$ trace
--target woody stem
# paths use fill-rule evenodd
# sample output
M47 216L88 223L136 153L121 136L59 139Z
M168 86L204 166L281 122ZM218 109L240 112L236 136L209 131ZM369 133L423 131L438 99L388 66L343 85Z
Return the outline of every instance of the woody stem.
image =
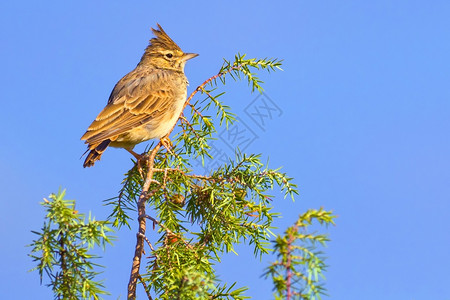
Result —
M128 286L128 292L127 299L136 299L136 289L137 281L140 275L139 273L142 255L144 248L146 225L146 209L145 205L148 198L148 193L150 186L152 182L153 173L154 159L158 150L159 150L162 144L160 141L155 147L148 158L148 164L149 166L145 181L137 204L138 209L139 221L139 230L137 235L137 239L135 249L130 278Z

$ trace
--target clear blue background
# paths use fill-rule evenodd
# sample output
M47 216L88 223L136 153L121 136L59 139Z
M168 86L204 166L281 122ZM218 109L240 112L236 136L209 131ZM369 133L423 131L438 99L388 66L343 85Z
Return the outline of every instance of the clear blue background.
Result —
M38 274L27 272L33 265L27 255L33 235L29 231L39 229L43 222L43 211L38 202L61 186L68 189L68 198L77 200L77 209L104 218L109 214L100 201L115 196L124 173L132 166L127 151L110 149L94 168L83 169L80 157L86 148L79 138L104 105L114 84L136 65L151 36L149 28L159 22L184 51L200 53L198 57L188 63L186 70L192 89L219 70L223 57L231 59L236 52L246 53L251 57L276 57L284 59L284 71L265 76L265 91L283 111L283 116L272 120L266 131L255 129L259 137L247 150L269 157L273 167L282 166L300 187L301 194L294 203L279 196L274 199L275 209L284 216L275 222L280 230L293 223L303 210L323 206L339 215L337 226L329 229L332 241L326 251L328 256L327 288L332 299L450 299L449 257L450 181L449 139L450 121L450 1L388 1L230 1L220 4L208 1L173 2L137 1L2 1L0 5L1 117L0 175L1 183L0 221L1 247L0 295L2 299L51 299L51 290L39 284ZM248 294L256 299L271 299L271 282L259 278L270 257L254 259L250 247L238 247L239 256L227 255L218 269L223 280L249 286ZM108 266L104 274L107 288L114 294L110 299L125 298L137 228L121 231L116 246L108 248L101 263ZM231 82L227 85L230 92L222 99L244 117L244 107L256 97L244 84Z

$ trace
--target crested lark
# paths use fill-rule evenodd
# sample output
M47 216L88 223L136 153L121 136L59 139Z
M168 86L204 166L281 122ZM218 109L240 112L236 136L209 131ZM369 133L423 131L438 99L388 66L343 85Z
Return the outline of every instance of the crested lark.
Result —
M187 96L187 88L188 82L184 72L184 68L186 61L199 55L192 53L184 53L180 48L164 31L158 23L158 30L152 29L155 36L150 42L136 68L122 78L115 86L104 109L98 115L81 138L88 146L88 154L83 165L85 167L93 166L108 146L124 148L137 157L139 156L132 151L134 145L150 139L160 139L169 133L179 118Z

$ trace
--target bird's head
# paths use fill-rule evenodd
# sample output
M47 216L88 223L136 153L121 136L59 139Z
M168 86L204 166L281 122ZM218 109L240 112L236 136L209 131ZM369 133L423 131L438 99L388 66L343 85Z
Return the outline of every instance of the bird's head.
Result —
M145 52L141 59L139 65L150 65L157 68L166 69L170 69L180 71L184 71L184 68L186 61L199 55L198 54L192 53L184 53L181 49L166 33L158 23L158 29L152 29L155 37L150 40L150 43L145 50Z

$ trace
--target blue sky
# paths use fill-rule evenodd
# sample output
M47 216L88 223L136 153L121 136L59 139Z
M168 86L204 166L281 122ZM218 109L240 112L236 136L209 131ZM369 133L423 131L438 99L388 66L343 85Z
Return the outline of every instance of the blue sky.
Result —
M68 189L67 198L77 199L77 209L104 218L109 214L101 201L116 195L123 175L131 166L130 155L121 149L109 149L94 168L83 169L80 157L86 148L79 138L104 105L114 84L136 65L151 36L150 28L159 22L184 51L200 53L185 67L191 90L219 70L223 58L230 59L238 52L254 57L276 57L284 60L284 71L262 76L266 95L281 110L261 128L249 118L245 110L257 98L244 83L227 82L228 93L223 98L257 136L245 152L262 153L274 167L282 166L300 187L300 196L293 203L279 195L274 200L275 209L284 216L275 222L279 232L294 222L299 214L309 208L325 207L338 214L337 225L329 230L332 241L326 251L328 258L327 287L331 299L448 299L450 238L448 221L450 217L450 87L450 1L382 1L289 1L277 3L270 1L231 1L215 4L205 1L185 3L170 2L82 1L70 2L3 1L0 5L0 48L3 115L0 121L3 129L0 156L2 197L0 222L2 269L0 276L0 290L4 299L50 299L51 291L39 283L38 274L26 272L34 266L27 255L33 235L29 232L42 226L44 212L38 203L61 186ZM270 258L254 259L250 248L238 246L239 256L227 255L218 267L220 278L251 287L248 294L256 299L271 299L271 283L259 277ZM108 248L101 263L108 266L104 274L107 286L114 295L109 299L125 298L135 236L134 229L121 231L116 246Z

